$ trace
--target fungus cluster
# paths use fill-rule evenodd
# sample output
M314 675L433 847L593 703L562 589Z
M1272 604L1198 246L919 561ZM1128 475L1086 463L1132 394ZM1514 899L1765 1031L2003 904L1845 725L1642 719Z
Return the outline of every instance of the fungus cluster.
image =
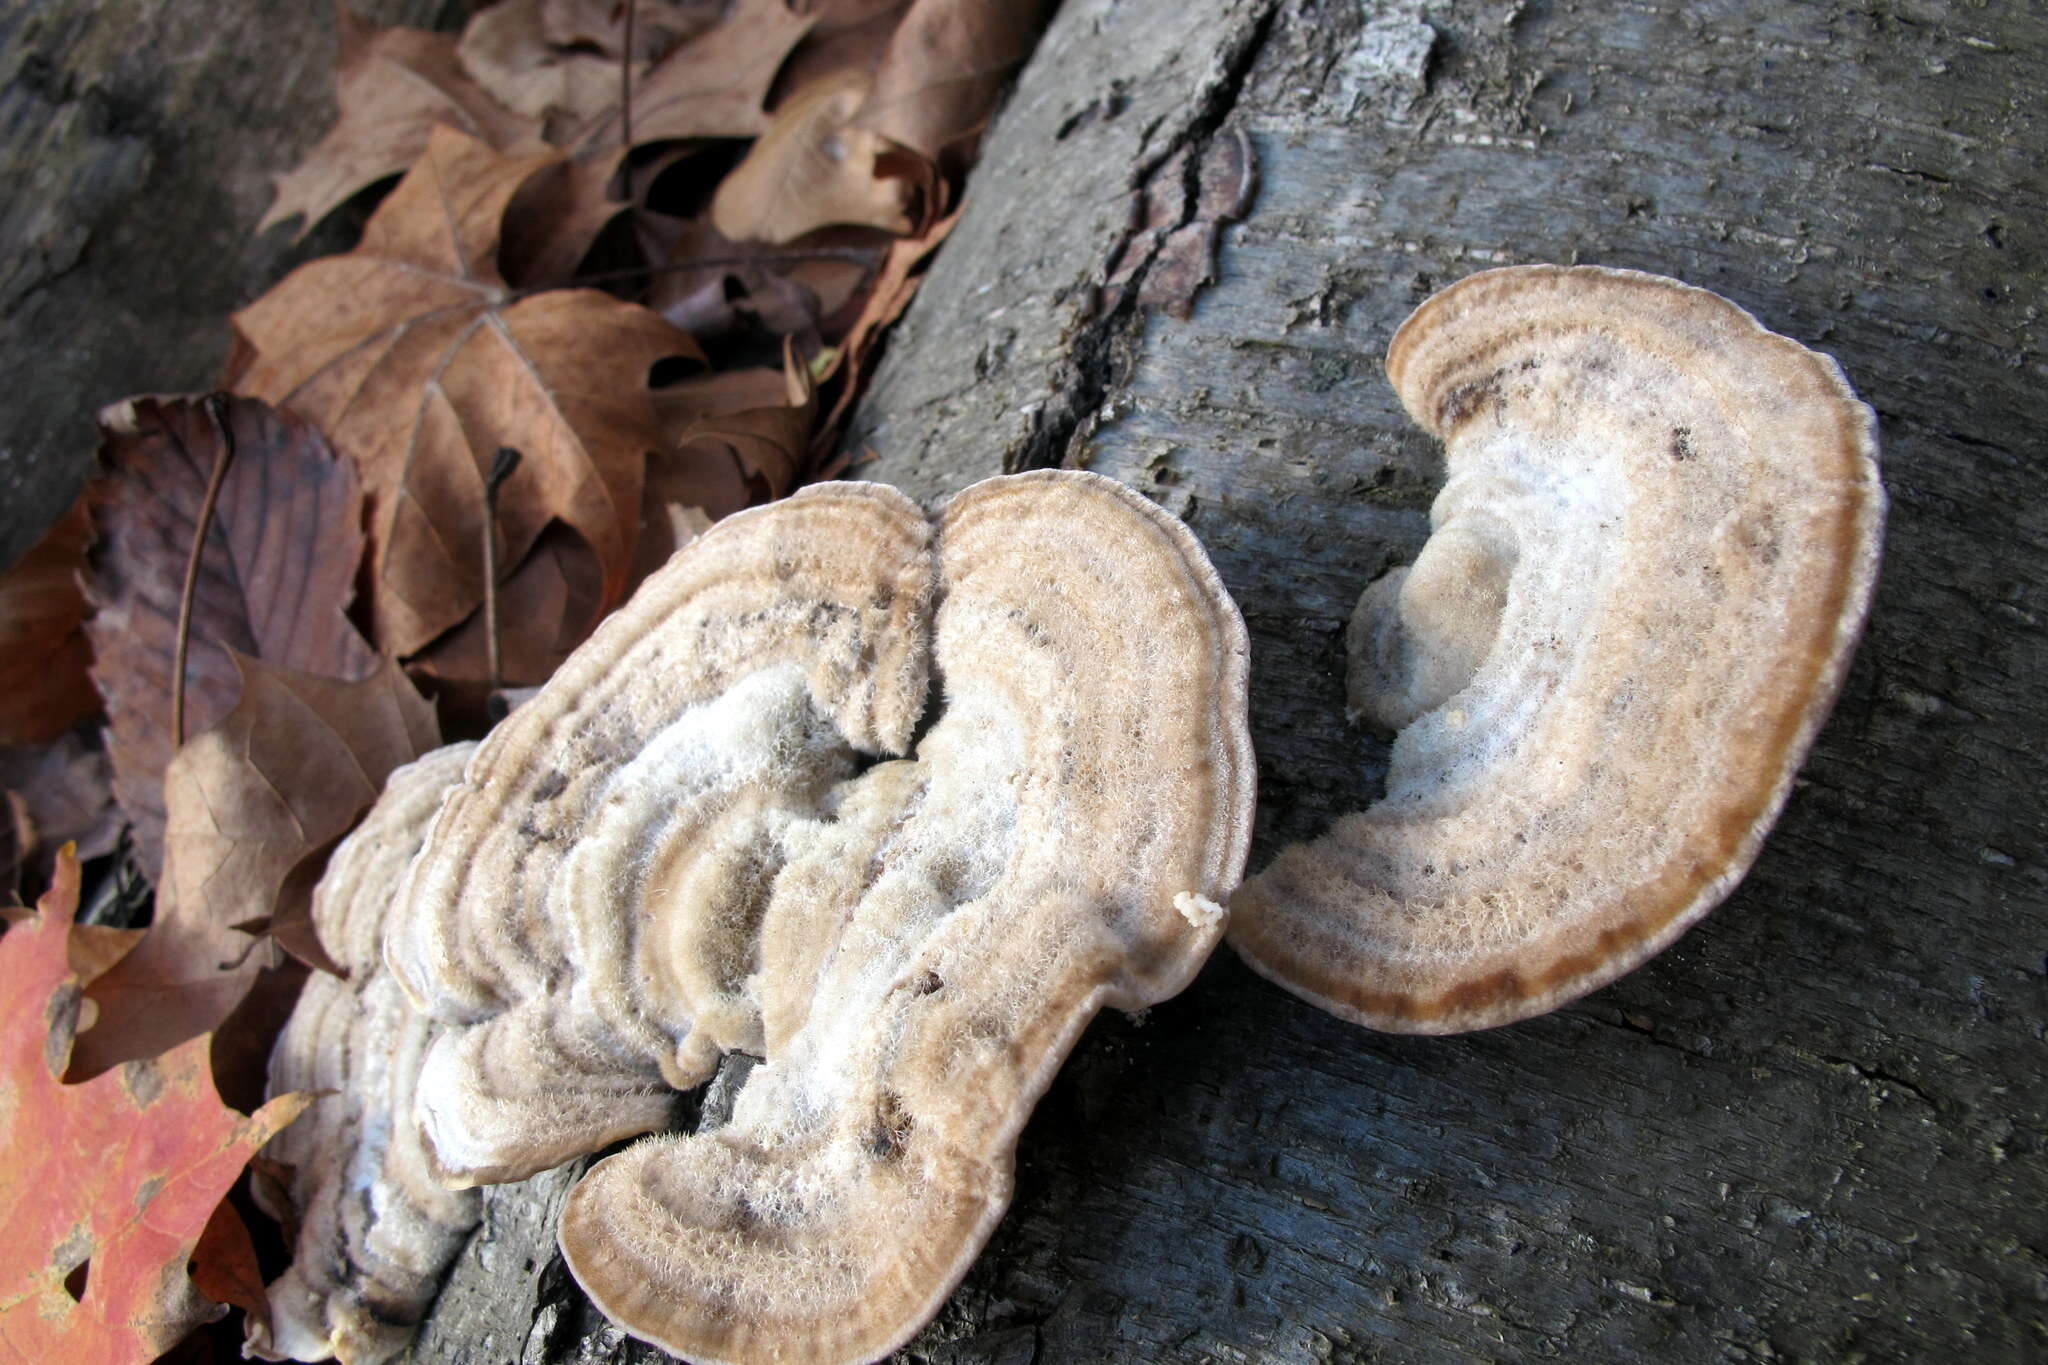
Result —
M402 772L321 883L315 923L349 980L313 982L273 1061L272 1086L342 1092L272 1150L293 1163L300 1263L272 1290L278 1354L375 1362L401 1346L475 1211L468 1185L517 1178L674 1123L679 1098L734 1052L761 1058L723 1127L643 1139L595 1165L569 1197L559 1235L566 1263L597 1304L628 1331L696 1361L862 1361L898 1346L939 1307L1009 1204L1017 1132L1084 1026L1100 1007L1143 1008L1181 990L1225 931L1255 969L1338 1015L1379 1028L1443 1033L1528 1017L1604 983L1658 951L1713 906L1750 865L1839 686L1873 589L1883 508L1870 417L1834 366L1709 293L1629 271L1528 267L1479 274L1429 300L1395 335L1387 369L1410 414L1445 443L1448 475L1420 558L1367 588L1348 634L1353 717L1397 732L1386 796L1238 887L1254 804L1244 625L1192 534L1140 496L1089 473L1047 472L990 480L958 494L935 519L885 486L831 482L726 520L679 553L478 748L435 754Z
M1771 332L1723 298L1658 277L1600 268L1518 267L1476 274L1429 299L1394 335L1386 369L1411 418L1444 442L1447 474L1420 557L1367 588L1350 627L1352 714L1397 733L1384 798L1311 842L1289 847L1233 897L1232 944L1256 970L1329 1011L1375 1028L1436 1034L1490 1026L1541 1013L1610 981L1660 951L1720 901L1751 865L1839 688L1873 592L1884 507L1871 411L1856 400L1835 362Z
M412 1115L412 1099L422 1060L437 1026L413 1010L380 960L384 920L445 793L459 780L473 743L442 748L394 771L363 823L337 846L313 897L312 920L322 945L347 977L314 972L273 1050L268 1077L269 1093L312 1092L321 1100L268 1144L265 1156L291 1172L282 1189L257 1182L253 1193L265 1212L296 1231L293 1265L267 1289L271 1325L250 1319L247 1353L263 1359L317 1361L333 1356L347 1365L376 1365L403 1350L435 1297L441 1276L479 1217L476 1191L447 1189L433 1174Z

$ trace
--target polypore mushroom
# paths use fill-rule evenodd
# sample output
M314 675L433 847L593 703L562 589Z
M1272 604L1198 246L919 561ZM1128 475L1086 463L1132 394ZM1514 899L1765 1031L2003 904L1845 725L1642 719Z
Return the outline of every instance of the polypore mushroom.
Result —
M1427 300L1393 337L1387 371L1410 416L1445 443L1447 474L1420 557L1367 589L1351 626L1353 715L1397 731L1383 800L1280 856L1233 897L1232 944L1258 972L1340 1016L1383 1030L1438 1033L1493 1026L1540 1013L1616 978L1667 946L1725 896L1750 866L1842 681L1875 584L1883 514L1873 419L1832 360L1771 333L1727 300L1659 277L1605 268L1521 267L1480 273Z
M855 1361L886 1353L936 1311L1009 1203L1017 1131L1088 1020L1102 1006L1139 1009L1181 990L1218 939L1249 839L1254 774L1244 718L1247 658L1243 625L1197 543L1180 523L1109 479L1044 471L976 484L951 501L934 527L913 503L886 487L836 482L728 519L680 553L486 741L416 862L386 956L420 1004L451 1024L423 1072L416 1111L443 1171L454 1181L509 1179L668 1120L676 1090L700 1084L729 1050L763 1056L723 1128L643 1142L598 1164L570 1196L559 1235L568 1266L599 1306L632 1333L696 1360Z
M256 1184L257 1203L289 1228L296 1226L293 1265L268 1288L271 1328L250 1320L248 1353L264 1359L339 1360L346 1365L376 1365L403 1350L438 1290L440 1276L479 1217L476 1192L448 1190L435 1179L411 1116L412 1095L424 1053L437 1026L414 1012L381 962L380 943L386 913L441 801L476 745L462 744L442 748L396 770L361 825L337 846L314 893L312 916L322 946L350 975L312 974L272 1052L267 1083L271 1095L304 1090L320 1096L312 1110L269 1142L264 1156L292 1168L287 1189Z

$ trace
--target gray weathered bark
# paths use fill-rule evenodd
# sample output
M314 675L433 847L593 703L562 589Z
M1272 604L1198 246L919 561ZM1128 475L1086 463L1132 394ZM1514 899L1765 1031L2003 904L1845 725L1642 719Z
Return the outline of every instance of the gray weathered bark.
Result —
M1252 625L1262 833L1253 861L1372 798L1385 751L1342 725L1342 622L1361 584L1420 544L1433 478L1431 446L1403 423L1377 368L1391 330L1426 293L1484 264L1589 260L1676 275L1733 297L1773 328L1835 353L1881 418L1892 513L1886 570L1868 636L1839 707L1759 865L1731 901L1656 963L1554 1016L1461 1039L1394 1039L1344 1025L1261 983L1224 953L1187 994L1139 1020L1105 1017L1091 1029L1022 1138L1017 1202L960 1292L903 1358L943 1362L1226 1361L2036 1358L2048 1350L2044 1040L2048 984L2041 738L2048 713L2048 522L2036 433L2048 426L2043 94L2048 92L2048 17L2020 5L1663 0L1610 4L1260 0L1068 0L993 132L963 220L897 335L854 434L880 456L860 471L933 496L1004 468L1081 463L1151 491L1201 533ZM499 1192L412 1357L421 1362L656 1360L593 1315L551 1252L562 1173ZM1190 321L1094 307L1094 289L1124 236L1129 192L1175 152L1243 129L1259 156L1261 189Z

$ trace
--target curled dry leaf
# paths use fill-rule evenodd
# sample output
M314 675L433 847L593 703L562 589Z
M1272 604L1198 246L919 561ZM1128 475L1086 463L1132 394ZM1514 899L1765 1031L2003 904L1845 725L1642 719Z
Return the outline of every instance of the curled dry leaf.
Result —
M503 105L528 118L560 122L564 126L580 126L619 102L621 74L618 56L558 47L549 36L545 18L546 0L501 0L473 15L462 34L456 50L463 69ZM635 62L635 78L645 62Z
M909 187L902 178L878 176L875 160L887 148L880 136L852 123L871 85L868 74L850 69L829 74L791 97L743 160L720 184L710 213L716 229L730 240L756 239L781 245L818 228L836 225L860 225L907 232Z
M896 29L859 115L860 125L936 163L949 146L985 123L1010 72L1028 57L1051 7L1047 0L916 0Z
M674 449L650 462L650 484L657 483L656 465L699 466L734 462L765 501L783 497L798 483L809 465L809 444L816 411L816 394L807 368L786 345L783 392L769 404L701 416L680 431ZM671 501L676 497L665 480L661 480Z
M252 355L236 386L310 418L358 464L370 497L371 607L378 643L388 655L417 651L476 610L483 598L481 537L485 476L499 447L514 447L524 456L498 497L499 564L517 565L550 520L559 519L588 541L601 567L605 606L623 595L634 560L645 455L660 444L646 377L658 359L702 356L693 341L648 310L594 290L565 290L520 297L508 289L494 265L505 207L529 175L554 161L553 155L508 157L452 130L439 129L422 158L372 218L356 251L303 265L235 319Z
M310 1113L268 1144L263 1156L291 1173L281 1188L266 1181L255 1186L258 1205L294 1232L292 1265L268 1290L271 1323L249 1322L247 1353L264 1359L339 1360L345 1365L377 1365L403 1349L432 1301L442 1273L477 1220L480 1200L474 1191L449 1191L435 1179L409 1111L421 1060L438 1027L413 1011L381 961L382 928L410 860L416 853L447 789L459 780L473 744L451 745L395 770L361 826L340 843L313 897L312 921L325 948L346 969L346 978L317 974L308 982L269 1059L269 1093L304 1091L319 1095Z
M898 241L886 254L864 307L841 344L825 377L839 379L838 395L813 447L826 447L859 394L864 373L881 338L914 299L923 268L959 220L958 210L931 225L923 235Z
M215 1210L251 1155L306 1106L305 1095L281 1096L247 1118L221 1104L209 1075L206 1040L200 1039L80 1085L60 1083L81 1009L70 944L79 885L78 862L65 856L36 916L0 937L0 1287L0 1338L14 1359L144 1365L223 1309L202 1299L186 1269Z
M340 45L336 82L340 116L335 126L292 171L277 178L277 194L257 230L303 214L302 233L361 189L405 171L425 149L435 126L453 127L502 150L537 141L540 125L502 106L473 81L458 61L456 36L406 28L375 28L353 13L344 0L336 0Z
M685 221L651 217L642 239L666 265L654 279L649 303L680 328L705 341L750 326L775 337L823 330L847 307L894 240L891 235L871 228L837 228L811 233L783 248L725 238L707 215Z
M200 559L185 678L187 739L213 726L234 706L241 685L229 652L257 657L281 667L340 678L361 678L375 667L375 655L346 617L363 549L360 485L353 467L336 457L312 425L253 401L236 399L227 410L237 452L223 482ZM207 484L222 447L217 427L198 399L139 397L111 406L101 416L101 473L86 495L101 537L88 557L86 588L96 614L86 628L94 647L93 676L106 703L116 796L135 826L139 862L154 881L160 872L163 819L162 776L174 750L169 721L181 590Z
M87 605L78 580L93 531L83 497L0 579L0 745L36 744L55 738L76 721L98 710L99 702L88 671L92 655L81 625Z
M777 110L794 92L835 71L848 68L871 73L877 68L901 19L911 5L908 0L799 0L792 7L815 16L817 21L780 69L768 100L771 111Z
M74 1067L88 1075L219 1026L275 955L271 944L252 937L246 927L277 916L279 891L307 854L338 839L375 799L390 771L437 744L433 711L392 661L356 683L295 672L238 656L243 677L240 700L220 725L186 744L166 770L166 859L155 919L143 943L90 988L100 1017L80 1038Z

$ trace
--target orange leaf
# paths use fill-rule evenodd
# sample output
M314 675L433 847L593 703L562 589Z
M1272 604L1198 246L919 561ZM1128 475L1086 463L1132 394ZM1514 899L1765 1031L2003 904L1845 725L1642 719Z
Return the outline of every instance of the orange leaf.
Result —
M355 252L304 264L234 319L253 354L237 386L314 420L361 469L371 502L371 604L378 643L387 654L410 654L459 622L482 602L482 510L485 477L499 447L516 447L524 458L498 494L499 564L518 563L548 522L559 517L588 543L600 562L605 606L622 597L633 564L645 454L660 444L646 377L656 360L702 356L694 341L650 311L594 290L561 290L521 298L507 288L495 265L505 207L528 178L556 160L552 155L508 157L445 127L436 131L423 157L371 219Z
M98 699L87 672L91 654L81 627L86 604L77 580L92 533L83 497L0 580L0 745L36 744L56 737L77 720L98 709Z
M253 1153L302 1111L310 1097L284 1095L246 1118L222 1105L211 1082L204 1038L73 1087L58 1081L70 1052L80 999L67 948L78 892L78 862L67 855L37 917L0 938L0 1360L13 1362L91 1361L101 1365L148 1362L223 1309L204 1301L186 1272L214 1210Z
M228 718L181 749L166 772L166 861L154 922L140 945L91 986L89 993L101 1010L97 1024L80 1035L74 1066L87 1075L219 1026L275 954L237 926L276 916L280 892L306 855L344 834L377 796L388 773L439 742L432 710L392 662L359 683L297 673L238 656L243 678L240 700Z
M374 28L337 0L340 50L336 81L340 120L292 172L277 177L277 195L257 230L303 213L302 234L355 193L378 181L400 174L422 153L436 125L455 127L504 150L537 140L538 124L498 105L467 75L456 57L456 36L406 28Z

